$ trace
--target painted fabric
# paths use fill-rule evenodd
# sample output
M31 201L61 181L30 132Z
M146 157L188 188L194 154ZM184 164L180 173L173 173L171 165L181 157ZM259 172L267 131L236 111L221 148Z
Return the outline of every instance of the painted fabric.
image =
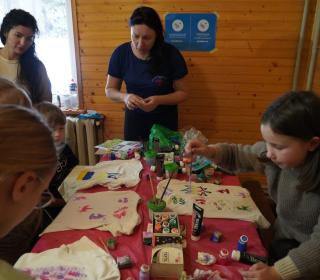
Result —
M139 174L143 168L141 162L135 159L129 160L121 160L107 161L101 162L93 166L83 166L79 165L73 168L73 169L65 179L63 183L59 186L59 191L65 201L68 201L73 194L77 191L82 189L86 189L98 184L106 187L112 190L119 188L123 185L127 187L132 187L139 183L140 179Z
M120 273L116 263L112 256L103 250L86 237L82 237L80 240L68 245L63 245L58 248L48 250L41 253L29 253L25 254L19 258L14 267L25 272L35 279L38 280L56 280L60 279L71 280L96 280L115 280L120 279Z
M90 229L95 228L104 231L110 231L115 236L123 234L129 235L134 231L135 226L139 224L141 220L137 210L137 205L141 197L135 191L102 191L104 192L88 193L76 193L69 201L59 214L53 221L44 231L42 234L50 232L62 231L74 229Z
M270 224L259 210L252 199L248 190L238 186L217 185L208 183L198 183L192 182L190 187L189 182L172 179L163 198L166 202L168 210L176 212L181 215L192 215L193 203L197 204L204 209L204 217L213 218L224 218L244 220L257 223L262 228L268 228ZM157 197L160 198L167 183L167 179L159 182L157 189Z

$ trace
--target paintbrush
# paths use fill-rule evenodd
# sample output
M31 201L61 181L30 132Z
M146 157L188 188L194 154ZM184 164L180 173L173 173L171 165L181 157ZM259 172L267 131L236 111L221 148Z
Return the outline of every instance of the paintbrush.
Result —
M173 171L170 175L170 176L167 183L161 196L159 201L158 202L158 206L160 204L164 196L164 194L165 194L167 189L172 177L173 177Z
M193 156L191 151L190 156L189 171L189 189L191 192L191 184L192 170L192 164Z

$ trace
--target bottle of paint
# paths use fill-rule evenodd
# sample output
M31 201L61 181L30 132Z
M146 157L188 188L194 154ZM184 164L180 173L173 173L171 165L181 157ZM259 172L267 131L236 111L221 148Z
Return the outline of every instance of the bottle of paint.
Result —
M139 280L149 280L150 278L150 269L149 265L145 264L142 264L140 268L139 276Z
M204 209L197 205L198 204L193 203L192 222L192 229L191 240L196 241L200 240L201 226L203 218Z
M225 249L221 249L219 253L218 259L218 263L222 265L226 265L229 261L229 252L228 250L224 248Z
M268 259L262 256L252 255L245 252L241 252L238 250L233 250L231 256L231 257L233 260L242 262L248 264L254 264L260 262L266 263Z
M156 176L158 180L162 180L164 175L164 154L157 154L156 157Z
M237 250L241 252L245 252L247 249L248 237L245 235L241 235L238 241L237 248Z

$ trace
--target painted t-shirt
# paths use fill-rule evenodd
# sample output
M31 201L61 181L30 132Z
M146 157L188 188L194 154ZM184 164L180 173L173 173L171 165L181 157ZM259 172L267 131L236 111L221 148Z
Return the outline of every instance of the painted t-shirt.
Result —
M234 186L218 185L207 183L198 183L192 182L190 187L189 182L172 179L163 198L166 202L168 210L176 212L181 215L192 215L193 203L197 204L204 209L204 217L213 218L222 218L243 220L257 223L262 228L267 228L271 225L262 214L252 199L248 190L239 186ZM167 183L167 179L159 182L157 189L157 197L160 197Z
M131 159L129 160L124 160L104 161L97 164L93 166L83 166L79 165L74 167L73 169L68 175L60 186L59 191L65 201L68 201L75 192L82 189L86 189L98 184L106 187L112 190L120 188L121 186L132 187L139 183L140 179L139 175L143 167L140 161L135 159Z
M140 223L141 219L137 211L137 207L140 197L135 191L103 191L102 192L90 193L76 193L69 201L52 223L46 228L42 234L44 233L76 229L90 229L94 228L105 231L110 231L114 236L122 234L131 234L136 226Z
M75 280L115 280L120 279L120 273L116 263L112 256L103 250L85 236L79 240L71 244L48 250L41 253L28 253L21 256L14 266L16 268L24 271L35 279L48 280L58 280L62 279Z

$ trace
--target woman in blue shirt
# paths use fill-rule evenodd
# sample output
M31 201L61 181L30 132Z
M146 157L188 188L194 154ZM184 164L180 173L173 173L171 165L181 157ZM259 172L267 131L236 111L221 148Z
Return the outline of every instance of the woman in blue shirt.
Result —
M148 139L151 126L156 123L173 130L177 130L178 126L178 113L177 104L183 102L187 97L185 78L188 72L184 58L176 48L168 43L164 42L163 29L160 18L156 11L149 7L140 7L135 9L130 18L131 34L131 41L123 44L116 48L111 57L109 64L108 75L106 87L106 95L114 101L124 102L126 106L125 114L124 135L124 140L144 140ZM126 85L127 92L123 94L120 90L123 80Z

